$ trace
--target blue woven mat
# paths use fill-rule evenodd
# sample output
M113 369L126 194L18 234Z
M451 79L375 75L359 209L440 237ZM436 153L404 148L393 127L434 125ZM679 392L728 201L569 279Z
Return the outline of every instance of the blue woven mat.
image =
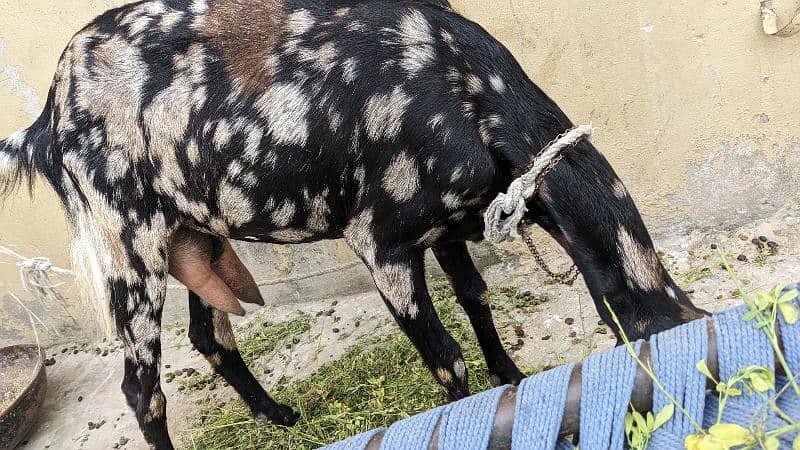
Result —
M706 396L706 378L695 367L697 362L706 358L708 350L708 329L707 318L656 335L650 340L651 362L653 370L665 388L682 406L689 417L677 412L667 423L652 434L649 448L660 449L682 448L686 435L697 433L694 423L706 428L717 422L718 400L716 395ZM620 449L625 447L624 419L628 409L637 364L623 346L608 352L591 356L583 362L580 437L581 450ZM392 424L386 431L380 446L381 450L426 450L438 428L438 448L442 450L479 450L487 448L500 396L509 386L503 386ZM574 364L569 364L531 377L521 382L516 395L515 418L512 433L512 450L539 450L573 448L558 435L567 396L567 389ZM751 364L774 369L774 352L766 336L751 323L741 321L747 308L741 307L716 314L710 319L715 332L721 381L725 380ZM728 399L721 421L746 426L755 422L764 422L770 430L787 424L763 406L763 397L746 394ZM787 363L794 373L800 372L800 325L790 326L780 319L781 337ZM783 412L800 421L800 400L782 376L776 379L776 391L768 393ZM364 450L379 429L325 447L332 450ZM658 412L671 401L654 385L653 409ZM782 436L782 444L790 448L794 433ZM642 342L634 343L637 353ZM800 289L800 284L786 289Z

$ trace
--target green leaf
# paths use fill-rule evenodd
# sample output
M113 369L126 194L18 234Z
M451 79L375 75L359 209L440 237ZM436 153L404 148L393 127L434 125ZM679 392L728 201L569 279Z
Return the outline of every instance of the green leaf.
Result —
M638 412L634 411L633 414L634 423L639 430L645 430L647 429L646 425L646 421L644 417Z
M780 296L778 300L779 303L786 303L791 301L797 298L800 294L797 289L794 289L787 292Z
M743 321L750 321L754 319L758 316L759 312L758 310L754 309L750 310L743 315L742 317Z
M698 450L699 448L700 441L702 441L703 437L702 435L688 435L684 441L684 445L687 450Z
M792 445L792 449L795 450L800 450L800 434L798 434L798 435L794 440Z
M774 297L770 295L762 293L757 293L754 301L756 306L759 310L763 310L767 308L774 303Z
M701 372L703 374L708 378L714 381L716 381L708 367L706 361L704 360L700 360L696 365L697 370Z
M753 388L756 392L763 393L774 389L774 385L775 381L773 373L765 368L761 367L756 367L755 370L750 371L747 376Z
M726 392L726 394L732 397L740 396L742 395L742 391L740 389L736 388L729 387Z
M719 393L734 397L739 396L743 393L740 389L734 388L723 382L721 382L716 385L716 391Z
M784 319L789 325L793 325L797 322L800 315L800 311L797 306L793 303L779 303L778 307Z
M646 443L649 438L649 432L641 427L640 425L644 420L641 414L634 410L626 414L625 419L625 427L628 446L635 450L640 450L644 449Z
M654 430L658 429L666 423L673 417L675 409L675 405L671 403L662 408L658 413L655 418L653 426L651 429Z
M729 450L729 447L713 436L707 435L690 435L685 438L684 444L687 450Z
M761 321L756 324L756 328L760 330L766 330L768 331L764 331L768 333L771 328L771 323L766 319Z
M632 438L630 442L630 447L633 449L640 450L644 448L644 438L641 433L636 433Z

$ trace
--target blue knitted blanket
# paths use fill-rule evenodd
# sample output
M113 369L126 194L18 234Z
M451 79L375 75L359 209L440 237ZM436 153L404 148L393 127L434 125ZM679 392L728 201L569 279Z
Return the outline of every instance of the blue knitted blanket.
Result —
M700 424L706 429L718 421L718 394L706 389L706 378L696 367L697 362L706 359L708 348L708 320L712 321L716 339L720 380L727 380L746 367L755 365L774 370L774 351L766 335L751 322L741 320L747 309L742 307L715 314L712 318L699 320L656 335L649 341L651 367L661 384L681 405L686 414L675 412L671 419L652 433L648 449L683 449L685 437L698 433L692 422ZM438 450L482 450L487 448L500 397L509 386L503 386L423 413L395 423L387 429L374 430L328 446L328 450L363 450L381 431L380 450L426 450L438 429ZM579 445L581 450L625 448L625 416L629 409L637 364L624 346L588 358L583 362L581 392ZM511 450L523 450L574 448L572 444L558 437L574 363L526 378L517 389ZM762 396L745 394L728 398L720 421L748 427L755 423L766 423L768 429L776 429L789 423L765 406ZM800 421L800 401L785 377L778 377L774 391L768 393L780 410L792 420ZM780 318L780 334L786 360L793 373L800 373L800 324L790 326ZM653 386L653 411L659 411L671 402L663 392ZM791 448L796 431L781 436L781 448ZM641 342L633 344L638 353ZM800 283L787 289L800 289Z

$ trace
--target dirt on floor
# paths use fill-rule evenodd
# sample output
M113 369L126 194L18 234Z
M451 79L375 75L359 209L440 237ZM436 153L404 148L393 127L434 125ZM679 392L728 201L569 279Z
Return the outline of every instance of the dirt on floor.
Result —
M497 325L512 357L521 367L542 368L580 359L583 355L611 348L616 342L608 327L600 321L590 296L580 278L573 286L547 284L547 279L519 244L502 246L502 262L487 268L485 276L492 289L512 289L513 305L495 305ZM82 449L145 448L133 413L129 410L119 389L123 372L123 356L118 342L79 347L64 345L48 349L47 356L56 362L48 367L48 395L37 426L22 448ZM716 248L725 250L730 256L732 266L749 292L767 289L778 283L790 283L800 280L800 215L794 211L784 211L772 218L730 231L698 231L685 235L667 235L656 240L656 247L677 283L685 289L698 306L713 311L724 309L742 302L729 276L721 267ZM300 339L293 339L256 359L251 368L266 389L308 376L322 365L339 357L362 336L395 331L396 327L377 293L331 298L329 302L268 307L237 323L238 333L245 335L266 321L276 323L307 315L309 328ZM162 364L163 386L167 398L170 431L176 444L180 433L193 426L199 404L210 398L226 403L236 395L225 384L215 389L179 389L181 382L194 373L209 371L208 364L192 347L186 334L187 323L174 323L165 327ZM544 256L554 267L567 267L567 259L547 239L541 239Z

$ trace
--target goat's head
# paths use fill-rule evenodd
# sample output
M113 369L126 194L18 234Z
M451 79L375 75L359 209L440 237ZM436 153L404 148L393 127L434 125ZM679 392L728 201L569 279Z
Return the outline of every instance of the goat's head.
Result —
M539 224L564 247L580 270L602 318L610 324L619 338L619 331L613 325L606 301L618 317L627 336L631 339L647 338L652 334L701 317L707 313L693 305L684 291L676 285L662 264L634 201L610 165L591 143L584 141L566 152L565 157L545 179L538 194L529 202L526 220Z

